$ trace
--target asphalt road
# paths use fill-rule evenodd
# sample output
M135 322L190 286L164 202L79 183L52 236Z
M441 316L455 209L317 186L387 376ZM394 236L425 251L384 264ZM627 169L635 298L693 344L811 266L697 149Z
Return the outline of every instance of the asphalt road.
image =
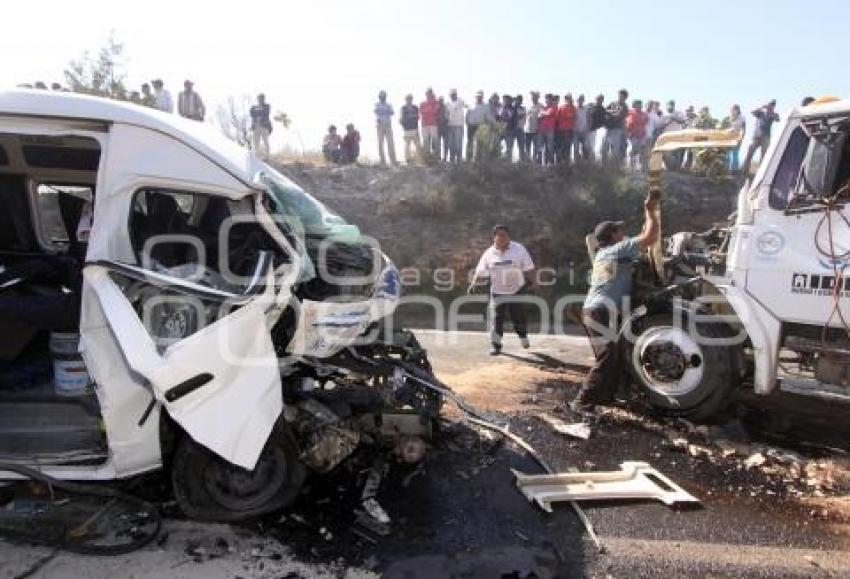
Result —
M615 502L588 504L585 509L608 552L599 554L574 513L564 504L549 515L528 502L515 488L510 468L532 473L540 468L516 446L459 422L457 413L447 409L451 421L420 468L393 466L378 496L392 520L387 536L357 523L356 507L365 466L355 463L335 471L334 476L315 480L293 507L281 515L239 528L168 519L163 541L132 554L108 559L79 556L0 541L0 577L350 577L426 578L437 577L742 577L775 577L850 576L850 528L843 519L827 516L788 492L783 481L763 472L693 456L672 447L663 435L639 424L602 418L587 442L563 437L538 417L547 413L569 419L560 409L572 395L591 356L582 338L532 336L532 350L522 351L513 337L506 340L505 356L488 357L486 336L474 333L451 336L421 331L420 336L440 377L478 406L508 418L512 429L533 444L556 469L602 470L615 468L624 460L646 460L702 501L702 509L678 510L654 502Z

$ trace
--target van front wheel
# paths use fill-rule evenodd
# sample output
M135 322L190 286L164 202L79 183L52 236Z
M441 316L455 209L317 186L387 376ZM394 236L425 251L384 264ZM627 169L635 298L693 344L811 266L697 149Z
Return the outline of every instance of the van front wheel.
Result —
M190 518L200 520L232 522L245 520L269 513L287 506L297 497L306 475L306 470L299 460L296 446L289 435L276 429L267 443L254 469L250 471L230 463L185 435L181 441L175 453L172 465L172 481L175 497L182 511Z

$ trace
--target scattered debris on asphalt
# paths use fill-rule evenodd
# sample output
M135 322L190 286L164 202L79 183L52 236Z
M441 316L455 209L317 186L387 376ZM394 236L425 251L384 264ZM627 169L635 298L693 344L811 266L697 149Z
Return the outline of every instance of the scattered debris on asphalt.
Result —
M558 433L580 439L586 440L590 437L591 433L590 425L584 422L569 423L554 417L544 414L540 414L539 417L546 422Z
M83 484L56 479L40 471L15 463L1 463L0 469L16 473L32 481L19 487L22 496L9 495L0 511L0 536L40 544L45 544L71 552L94 555L122 555L139 549L156 540L161 529L162 519L155 505L115 489L89 483Z
M748 469L761 466L765 464L766 460L765 456L761 453L757 452L748 457L744 462L744 466Z

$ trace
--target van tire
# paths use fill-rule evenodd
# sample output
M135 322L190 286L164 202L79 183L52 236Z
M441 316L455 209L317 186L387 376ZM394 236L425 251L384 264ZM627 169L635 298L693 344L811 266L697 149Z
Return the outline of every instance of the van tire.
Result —
M625 361L640 391L651 406L664 415L680 417L695 421L703 421L719 417L731 403L740 379L738 347L733 345L706 345L697 343L676 328L689 328L687 312L652 314L634 326L634 341L627 341L624 350ZM735 336L726 324L699 322L696 326L699 335L711 339L727 338ZM662 362L654 368L653 361L660 358ZM669 337L682 341L677 343Z
M276 427L263 450L254 470L249 471L232 464L187 436L182 437L175 452L172 463L172 482L174 494L180 508L188 518L207 521L232 522L247 520L284 508L296 499L306 477L306 469L298 459L299 454L294 440L283 428Z

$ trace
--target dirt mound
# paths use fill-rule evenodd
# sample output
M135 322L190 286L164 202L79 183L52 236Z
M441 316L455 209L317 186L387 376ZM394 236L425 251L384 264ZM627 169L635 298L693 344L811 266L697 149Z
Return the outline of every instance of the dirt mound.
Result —
M391 169L370 166L322 167L290 164L279 167L337 212L380 241L385 251L402 267L415 267L427 273L442 267L464 273L473 267L482 250L488 245L491 227L498 222L510 225L514 237L528 246L539 267L553 267L560 271L572 264L579 269L587 266L584 238L596 222L605 219L625 220L631 231L639 230L647 184L645 176L612 171L597 165L584 165L566 169L549 169L517 164L497 163L444 167L403 167ZM664 225L666 232L703 230L732 212L737 188L732 180L713 180L676 173L667 176L664 204ZM573 279L573 285L583 286L583 279Z

